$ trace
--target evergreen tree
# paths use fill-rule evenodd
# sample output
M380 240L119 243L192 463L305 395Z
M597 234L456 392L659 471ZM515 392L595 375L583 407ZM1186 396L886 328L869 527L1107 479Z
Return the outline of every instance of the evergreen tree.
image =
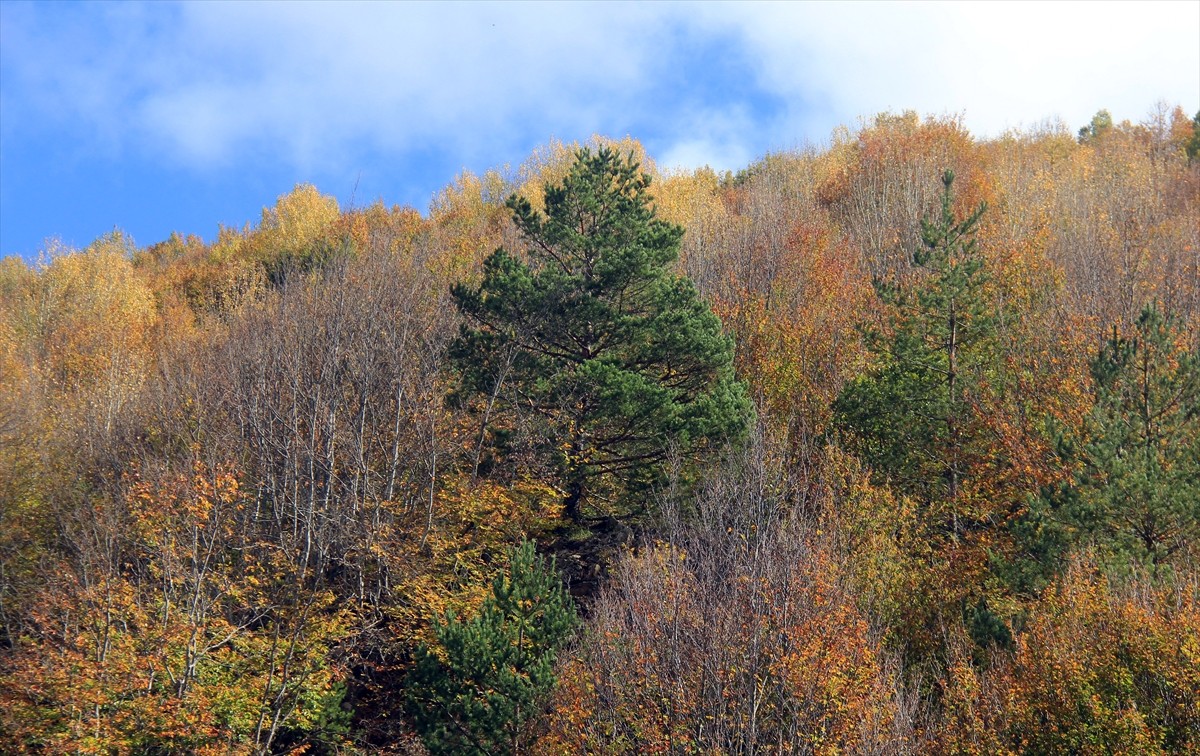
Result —
M556 654L569 637L577 620L572 601L557 575L552 559L547 566L536 553L532 542L526 542L511 552L509 574L497 577L477 616L464 622L450 614L444 623L434 623L438 649L421 646L409 683L409 707L417 729L431 754L520 754L529 746L528 723L535 718L555 684L554 665Z
M1191 137L1185 145L1185 151L1189 160L1195 160L1200 153L1200 111L1198 111L1193 119L1193 132Z
M1063 508L1077 537L1089 538L1106 551L1125 559L1131 558L1155 567L1185 546L1200 541L1200 352L1194 342L1189 346L1177 325L1149 304L1141 313L1130 338L1121 338L1115 330L1092 363L1096 402L1086 424L1086 440L1080 447L1081 468L1076 490Z
M976 406L969 400L995 354L996 317L982 290L988 279L973 236L986 206L981 205L965 219L957 220L952 209L954 173L947 171L943 177L944 189L939 218L922 220L922 247L912 255L920 278L909 286L877 281L877 291L892 313L888 329L867 331L867 346L877 360L875 368L849 381L834 404L834 422L854 451L872 466L878 478L931 509L943 509L948 520L943 525L957 535L971 524L964 520L963 483L969 472Z
M1072 479L1041 492L1014 526L1024 560L1010 565L1009 582L1027 594L1038 593L1064 566L1069 553L1082 547L1096 549L1109 566L1123 570L1138 564L1155 569L1200 540L1200 351L1194 343L1189 347L1175 320L1165 317L1152 303L1142 310L1130 338L1121 338L1115 326L1091 364L1095 400L1081 434L1061 434L1056 443L1062 463L1077 470Z
M585 504L605 515L630 509L630 496L660 479L669 452L688 457L743 434L753 414L744 386L733 376L732 342L689 280L671 274L683 230L656 218L648 191L650 180L633 161L602 147L596 154L582 149L563 184L546 188L544 215L523 198L512 196L507 203L528 246L527 260L500 248L486 260L481 286L455 285L452 297L466 321L450 352L468 394L486 398L485 422L496 449L512 452L519 446L513 430L524 427L526 446L557 475L567 516L580 523Z
M847 382L834 404L833 427L846 447L870 465L877 484L886 485L917 503L913 525L921 535L914 557L926 563L939 587L924 589L919 603L905 609L900 636L911 662L938 661L946 624L957 614L980 648L1011 644L1011 632L989 606L989 573L1005 561L995 553L1010 514L1009 492L993 491L987 476L995 464L987 430L985 384L997 375L999 317L987 295L988 276L973 236L987 205L982 204L965 218L957 218L953 209L953 172L945 171L940 215L922 220L921 247L913 252L914 275L904 282L876 281L877 291L890 313L886 327L865 332L867 347L875 359L875 367Z
M1093 117L1088 125L1080 128L1078 134L1078 140L1081 144L1093 141L1101 137L1113 128L1113 120L1109 111L1105 109L1100 109Z

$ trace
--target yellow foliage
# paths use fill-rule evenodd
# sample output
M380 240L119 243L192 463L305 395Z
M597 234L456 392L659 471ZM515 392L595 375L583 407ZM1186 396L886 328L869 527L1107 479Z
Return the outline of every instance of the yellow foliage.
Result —
M945 685L946 712L937 741L942 753L1029 753L1130 754L1197 753L1200 749L1200 596L1194 583L1163 589L1136 577L1126 585L1115 587L1087 561L1076 561L1042 598L1028 607L1029 619L1012 655L999 658L992 670L972 670L960 646Z
M620 139L616 139L594 134L585 144L576 142L566 143L554 139L547 145L537 148L517 169L512 192L526 198L536 210L544 211L544 192L546 186L560 184L569 171L577 152L585 146L595 151L601 147L608 147L621 156L632 155L642 172L657 178L657 173L654 164L639 141L629 136Z
M284 577L283 566L264 543L239 543L235 518L245 501L232 469L210 469L197 463L193 474L155 483L131 478L128 502L133 547L121 565L94 565L77 573L66 564L52 564L31 608L29 624L9 656L0 661L0 746L8 752L183 752L201 754L261 753L268 748L273 721L286 729L314 727L343 671L333 660L334 648L346 637L353 618L329 590L294 591ZM118 505L108 501L97 506L97 515L111 516Z
M320 193L313 185L299 183L292 191L279 197L274 208L263 208L261 221L255 235L255 242L268 254L280 251L302 251L324 236L339 218L339 207L335 198Z

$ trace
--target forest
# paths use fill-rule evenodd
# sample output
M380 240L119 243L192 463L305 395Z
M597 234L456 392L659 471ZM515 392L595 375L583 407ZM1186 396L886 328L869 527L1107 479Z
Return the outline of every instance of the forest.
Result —
M1161 105L1139 123L1115 122L1104 110L1078 131L1053 122L981 140L954 118L887 113L835 132L825 146L768 154L739 172L661 170L634 138L545 145L521 164L454 178L425 211L380 203L347 209L311 185L298 185L243 229L222 227L213 242L180 234L144 247L117 229L80 250L49 243L39 261L0 260L0 752L18 754L1200 754L1200 117Z

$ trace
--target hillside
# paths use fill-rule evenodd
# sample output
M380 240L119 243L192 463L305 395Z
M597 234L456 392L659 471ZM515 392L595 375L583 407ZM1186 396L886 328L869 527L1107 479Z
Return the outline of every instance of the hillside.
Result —
M455 178L426 212L381 204L344 208L313 186L296 186L249 227L137 246L117 230L82 250L49 249L40 264L0 260L0 750L16 753L1115 753L1187 753L1200 745L1200 124L1176 108L1136 125L1097 118L1079 133L1051 127L980 141L953 120L889 114L835 136L828 148L770 154L735 174L660 172L636 140L547 145L521 166Z

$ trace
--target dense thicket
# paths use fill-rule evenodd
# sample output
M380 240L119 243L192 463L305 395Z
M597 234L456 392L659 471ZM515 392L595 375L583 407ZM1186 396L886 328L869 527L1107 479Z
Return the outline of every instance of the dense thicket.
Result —
M222 229L213 243L181 235L144 248L115 232L78 251L52 246L38 265L0 261L0 751L20 753L419 752L470 747L544 753L846 753L1189 752L1200 748L1200 581L1195 544L1200 534L1200 169L1197 122L1163 107L1137 125L1098 116L1080 132L1055 125L979 141L953 120L885 114L815 150L768 155L735 175L657 171L636 143L597 140L590 155L556 143L513 171L461 176L436 198L428 214L380 204L345 210L310 186L297 187L246 229ZM540 358L516 360L519 350L589 330L613 322L610 367L670 384L679 366L661 356L690 335L717 357L700 373L733 387L726 348L758 416L751 433L713 432L698 468L688 425ZM600 429L654 420L635 453L653 455L654 471L599 481L577 405L597 390L613 407ZM595 210L569 192L598 154L620 166L631 212L591 259L567 218ZM604 256L644 264L631 295L585 265ZM523 343L487 302L515 288L525 294ZM534 537L569 582L570 600L530 551L512 548ZM692 333L653 319L662 297L681 307ZM561 277L544 273L555 254L583 250ZM496 389L501 371L519 369L508 395Z

